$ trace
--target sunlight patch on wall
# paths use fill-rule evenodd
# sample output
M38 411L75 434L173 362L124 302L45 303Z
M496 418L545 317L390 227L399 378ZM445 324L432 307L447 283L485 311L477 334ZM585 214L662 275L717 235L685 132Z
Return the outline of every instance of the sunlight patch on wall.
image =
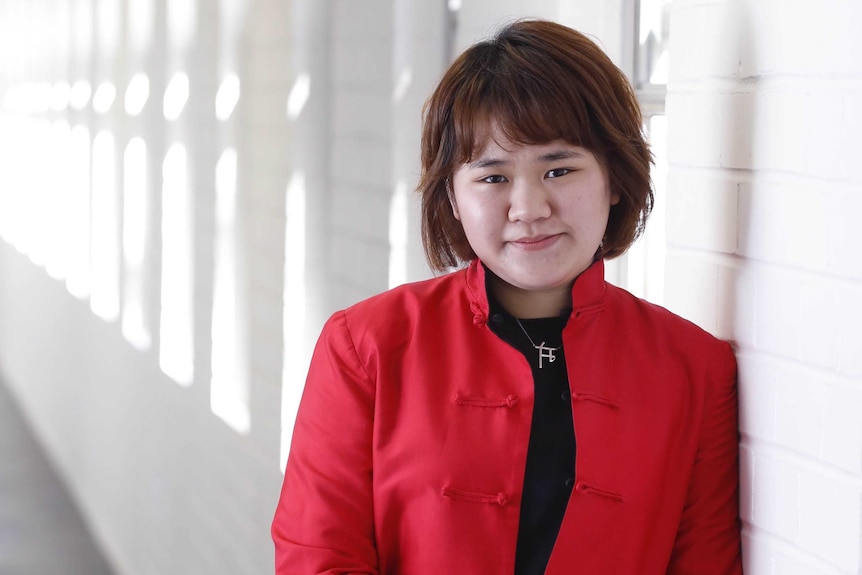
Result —
M155 5L154 0L134 0L126 3L128 12L128 30L129 44L132 50L141 54L150 47L153 38L155 19Z
M407 281L407 254L408 232L408 199L407 184L399 180L390 201L389 218L389 273L388 284L390 288L403 284Z
M237 226L237 152L230 148L221 153L216 169L216 211L214 293L212 323L212 357L211 410L236 431L245 434L250 431L250 422L247 355L245 347L245 319L237 302L245 301L240 295Z
M68 185L71 209L68 215L70 232L68 240L69 259L66 277L66 287L70 294L80 299L86 299L90 294L90 204L91 161L90 132L85 125L78 125L72 128L70 140L70 179Z
M47 120L29 118L25 142L22 147L23 153L20 193L24 195L21 212L22 226L20 233L20 250L27 255L33 264L43 268L46 264L50 242L50 231L47 227L47 221L42 212L44 206L50 201L47 187L49 182L49 171L44 169L43 162L47 143L50 139L50 124Z
M116 184L115 155L115 145L114 136L106 131L101 131L94 137L92 156L92 201L91 216L92 220L91 253L92 284L91 288L90 307L97 316L107 321L115 321L119 315L119 275L118 202Z
M196 10L197 2L189 0L183 1L172 1L166 2L168 37L172 46L181 50L188 48L194 41L196 34L197 15Z
M222 81L217 93L215 103L215 111L217 119L221 121L228 121L232 115L239 100L240 94L240 79L234 74L228 74Z
M285 261L284 278L284 312L283 322L284 344L282 384L282 400L281 419L282 427L281 450L281 465L283 470L285 465L297 409L307 370L306 343L306 317L305 312L306 290L306 189L304 172L300 170L294 173L287 188L286 205Z
M19 114L27 114L27 101L28 95L25 91L25 86L19 85L8 88L4 95L3 102L3 106L4 112L10 113L9 120L18 119L14 117Z
M189 99L189 77L183 72L177 72L171 79L165 91L163 102L163 116L169 121L176 121L182 113Z
M287 115L290 120L294 121L298 119L307 103L310 96L311 86L311 79L308 73L301 73L296 79L289 94L287 102Z
M15 178L12 172L12 164L4 170L0 171L0 238L7 242L11 243L11 237L10 230L15 218L12 212L12 200L13 196L12 189L15 184ZM5 113L0 113L0 158L4 158L10 162L14 162L12 134L13 125ZM4 96L4 112L9 108Z
M73 35L76 52L80 54L90 54L92 49L93 41L93 0L78 0L73 3L73 27L74 31Z
M149 79L144 73L137 73L130 81L126 89L124 103L124 109L129 116L136 117L141 113L149 97L150 91L150 84Z
M113 83L105 81L99 84L93 96L92 106L95 112L101 114L105 114L109 112L113 106L116 95L116 88Z
M10 106L11 111L24 115L36 115L43 114L51 108L53 89L52 85L46 82L40 82L38 83L29 83L21 85L11 91Z
M162 262L159 363L162 371L180 385L187 386L193 382L194 368L193 327L193 273L192 240L193 228L191 191L189 187L187 149L181 144L174 144L169 149L163 162L162 213L161 227L162 231Z
M0 115L0 122L7 123L8 121L5 115L14 111L16 93L16 89L14 86L7 89L4 93L2 103L2 115ZM1 139L4 134L0 134Z
M138 350L150 349L151 341L151 334L145 320L144 290L145 272L144 266L150 221L147 173L147 145L141 137L135 137L130 141L125 150L123 162L124 169L123 184L123 293L122 332L127 341Z
M98 0L97 4L95 29L98 36L98 49L109 54L118 50L120 43L120 8L118 0Z
M4 142L3 151L4 157L9 158L7 173L3 174L3 185L0 189L0 195L3 199L3 211L0 215L0 219L3 223L3 238L23 254L24 250L23 237L25 227L24 214L26 207L25 203L28 196L26 188L26 148L28 125L32 121L13 115L4 118L3 133L0 134ZM9 107L13 109L14 103L10 102Z
M394 105L400 103L406 96L413 81L412 74L412 69L406 68L399 72L393 92L392 100Z
M664 274L666 251L665 220L665 192L667 176L667 123L665 115L655 115L650 117L645 127L648 132L651 148L655 155L655 163L651 172L655 195L655 205L644 233L627 252L624 260L625 264L624 287L633 294L662 306L664 299Z
M59 112L63 112L69 107L71 95L71 88L70 83L63 81L54 84L52 88L50 107L52 111Z
M11 115L2 114L0 118L0 152L4 161L4 169L0 174L0 235L7 242L21 251L20 240L25 223L23 217L24 203L27 197L24 187L27 182L24 162L26 158L24 147L26 140L27 127L28 121L16 115ZM7 93L4 103L4 109L9 110L13 109L14 104L13 97Z
M75 111L81 111L88 105L92 92L92 88L90 83L84 80L77 80L72 86L70 96L70 108Z
M70 212L74 208L72 195L68 191L68 185L71 179L71 128L66 120L58 120L52 124L49 140L45 146L48 165L54 167L47 174L46 205L51 206L49 210L42 212L46 227L45 231L48 244L46 256L46 271L50 277L61 281L65 280L70 259L69 240L71 229Z
M65 279L69 265L71 221L70 212L73 207L72 180L73 159L72 131L67 121L60 119L53 122L37 116L62 107L70 91L68 84L25 83L8 89L3 96L3 110L0 114L0 236L21 253L27 255L33 264L44 268L50 277L61 281Z
M242 31L246 29L247 22L248 0L218 0L220 19L220 29L223 45L228 46L234 46L238 45Z

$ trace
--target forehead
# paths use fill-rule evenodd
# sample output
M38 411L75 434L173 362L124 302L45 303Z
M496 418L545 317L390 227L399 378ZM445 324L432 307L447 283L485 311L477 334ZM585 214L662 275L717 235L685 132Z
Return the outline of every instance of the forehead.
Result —
M533 154L541 155L544 148L559 148L576 149L589 153L589 149L581 142L566 138L557 130L544 130L538 131L528 126L520 125L505 116L500 120L489 114L482 114L472 120L468 128L459 130L461 137L461 163L469 163L482 156L493 155Z
M475 142L470 157L465 159L464 163L476 167L482 167L495 160L521 159L535 161L553 161L558 159L593 156L588 149L562 139L556 139L546 142L529 142L522 139L514 139L508 135L494 123L480 132L481 138Z

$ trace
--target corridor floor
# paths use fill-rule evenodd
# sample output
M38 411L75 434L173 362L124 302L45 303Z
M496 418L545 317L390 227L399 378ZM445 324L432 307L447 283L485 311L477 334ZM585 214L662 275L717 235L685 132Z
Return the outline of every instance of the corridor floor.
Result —
M0 379L0 575L112 575L112 571L97 548L74 503L30 430L5 384Z

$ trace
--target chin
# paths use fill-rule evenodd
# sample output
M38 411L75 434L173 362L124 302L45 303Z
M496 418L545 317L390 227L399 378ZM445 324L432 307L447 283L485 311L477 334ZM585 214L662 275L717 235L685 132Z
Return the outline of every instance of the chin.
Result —
M511 278L515 281L508 282L520 289L530 291L543 291L556 289L571 283L574 279L573 276L570 280L567 276L550 278L546 277L541 281L536 281L536 275L530 275L525 277Z

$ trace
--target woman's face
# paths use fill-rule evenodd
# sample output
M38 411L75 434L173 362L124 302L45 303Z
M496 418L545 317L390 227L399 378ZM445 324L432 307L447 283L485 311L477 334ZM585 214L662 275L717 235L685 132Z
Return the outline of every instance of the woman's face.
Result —
M450 197L454 214L463 226L467 239L475 253L496 276L513 287L531 292L553 291L571 285L575 278L593 263L595 254L605 233L610 208L620 197L611 193L604 167L589 150L560 140L545 144L527 145L511 143L497 130L493 130L483 149L454 173Z

